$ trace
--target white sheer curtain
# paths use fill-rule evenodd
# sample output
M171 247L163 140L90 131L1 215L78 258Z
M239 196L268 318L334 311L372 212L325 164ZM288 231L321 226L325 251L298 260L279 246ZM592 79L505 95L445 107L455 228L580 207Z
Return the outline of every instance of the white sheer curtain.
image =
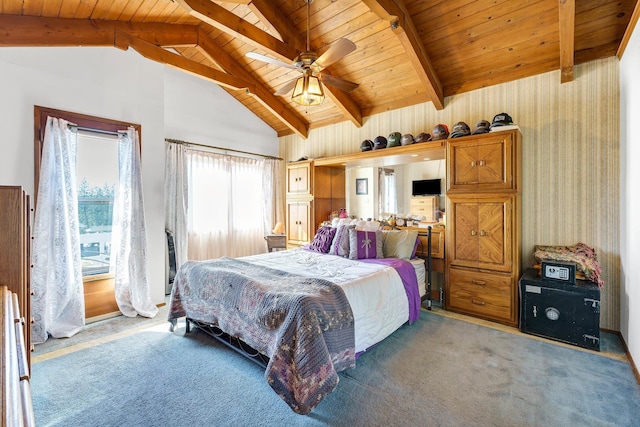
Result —
M139 137L135 128L131 127L127 131L119 132L118 160L119 164L119 183L114 202L114 214L112 240L112 262L115 262L115 285L116 301L120 310L125 316L134 317L138 314L145 317L154 317L158 311L157 307L152 303L150 296L147 262L147 243L141 174Z
M263 185L264 221L264 228L268 234L278 222L285 223L284 200L284 191L283 193L285 175L284 174L284 162L282 159L268 158L263 161L263 170L262 174L263 178Z
M76 177L77 149L77 129L64 120L48 117L45 130L33 232L31 286L32 292L32 313L35 321L32 327L32 342L37 343L45 342L50 334L54 338L70 337L80 331L85 323L84 293L81 262Z
M397 203L396 180L395 172L393 169L383 168L379 168L379 215L390 214L397 214Z
M267 180L273 186L272 177L264 175L264 160L232 156L186 149L189 194L188 221L188 258L196 260L218 258L222 256L238 257L265 252L266 248L264 236L268 231L265 227L265 215L266 207L263 180Z
M187 229L188 185L185 167L185 150L183 145L178 143L168 142L166 152L165 183L165 228L173 234L175 251L176 265L176 269L178 267L188 259L187 250Z

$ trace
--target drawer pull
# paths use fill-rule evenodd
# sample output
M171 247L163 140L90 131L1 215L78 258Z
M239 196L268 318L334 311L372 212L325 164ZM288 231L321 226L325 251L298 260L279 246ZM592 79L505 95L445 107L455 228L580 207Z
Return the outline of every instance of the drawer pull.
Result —
M471 281L473 284L481 286L486 286L486 282L485 281L477 280L475 280L475 279Z
M476 305L478 305L482 306L486 305L486 302L472 298L471 302Z

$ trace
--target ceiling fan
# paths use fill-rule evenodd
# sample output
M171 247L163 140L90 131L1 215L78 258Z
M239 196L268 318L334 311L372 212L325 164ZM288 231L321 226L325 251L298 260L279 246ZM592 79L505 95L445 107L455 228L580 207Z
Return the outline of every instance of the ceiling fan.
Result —
M292 100L304 106L319 105L324 98L321 82L347 92L354 90L360 85L321 71L350 53L356 50L356 45L348 39L340 38L335 42L320 56L310 49L310 4L311 0L305 0L307 7L306 51L300 53L291 64L253 52L246 53L247 57L264 62L299 71L303 75L288 82L275 92L275 95L285 95L293 89Z

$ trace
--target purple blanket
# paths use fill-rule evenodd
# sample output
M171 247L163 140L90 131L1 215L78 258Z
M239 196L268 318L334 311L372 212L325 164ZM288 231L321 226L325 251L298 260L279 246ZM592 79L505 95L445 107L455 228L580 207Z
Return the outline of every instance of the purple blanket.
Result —
M186 262L179 268L174 281L168 320L184 317L219 326L227 334L237 337L270 358L265 374L268 383L281 398L297 413L306 414L312 411L328 393L335 388L339 380L337 372L355 366L354 348L355 344L354 321L351 308L342 289L335 284L322 279L297 276L282 271L256 266L248 262L229 258L221 258L216 260Z
M417 280L415 269L410 262L396 258L385 258L383 259L361 259L362 262L372 263L390 266L396 269L401 278L406 291L409 305L409 325L419 319L420 313L421 300Z

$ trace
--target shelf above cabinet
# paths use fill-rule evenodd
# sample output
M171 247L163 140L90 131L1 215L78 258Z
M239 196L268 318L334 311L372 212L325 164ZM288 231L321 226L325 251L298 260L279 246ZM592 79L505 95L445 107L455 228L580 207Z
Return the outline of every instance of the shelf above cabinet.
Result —
M440 160L445 159L445 144L446 140L439 140L430 142L416 143L409 145L348 154L337 156L318 158L314 159L314 165L319 166L350 167L373 167L388 166L420 162L427 160Z

